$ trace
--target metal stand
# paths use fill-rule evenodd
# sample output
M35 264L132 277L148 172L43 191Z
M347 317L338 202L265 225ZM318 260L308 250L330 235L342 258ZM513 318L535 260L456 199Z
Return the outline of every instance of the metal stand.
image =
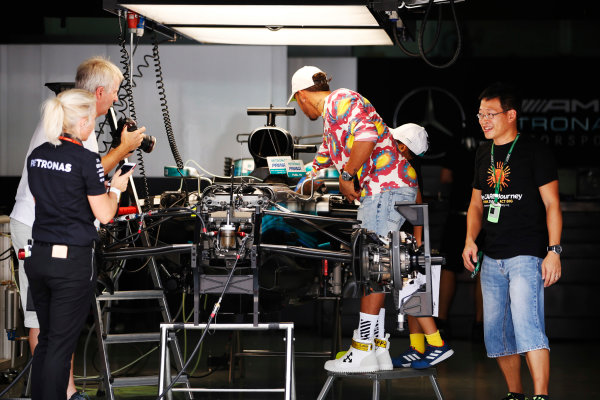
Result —
M261 349L247 349L243 348L241 332L236 332L232 337L231 348L229 356L230 361L229 368L229 384L233 383L235 379L235 369L239 367L239 374L241 378L244 374L244 359L248 357L268 357L285 356L285 352L265 350ZM320 307L319 302L326 300L334 301L332 342L331 340L331 351L294 351L294 358L319 358L332 359L341 349L341 314L340 310L341 306L341 299L338 297L323 297L316 300ZM320 323L316 321L316 325L320 327ZM319 337L321 334L321 329L319 329Z
M293 354L293 323L263 323L261 324L210 324L209 330L253 331L276 330L286 330L286 335L284 341L286 342L285 385L283 388L259 388L253 389L245 388L241 389L174 387L169 390L169 394L172 392L208 392L247 393L251 392L264 393L284 393L284 400L295 400L295 387ZM176 330L187 329L201 330L206 328L207 324L188 324L178 323L174 324L162 323L160 326L160 357L159 396L171 383L170 364L168 360L167 342L170 340L168 332Z
M380 381L383 380L410 378L428 376L433 387L437 400L443 400L443 397L436 379L437 372L435 368L430 368L422 370L408 369L395 369L391 371L384 371L372 373L358 373L352 374L328 372L328 377L317 399L318 400L324 400L332 386L336 378L369 379L373 380L373 391L372 400L379 400L380 390Z
M159 332L110 334L110 312L103 314L102 302L109 305L114 301L149 300L157 300L164 322L174 322L168 304L158 266L154 257L149 253L149 271L154 288L149 290L116 291L112 294L106 291L96 296L93 306L93 310L98 347L102 365L102 383L106 391L106 399L111 400L115 399L114 389L121 387L144 386L154 386L159 384L159 378L155 375L127 377L114 377L110 367L108 345L115 344L127 344L145 342L156 342L160 339ZM184 362L180 345L176 339L169 343L176 367L182 369ZM116 254L104 253L104 260L135 258L140 255L132 255L123 250L119 250ZM134 182L130 176L130 187L132 191L132 196L140 212L141 208ZM196 248L192 245L173 246L175 252L189 252ZM143 232L140 237L144 246L151 247L147 232ZM185 374L180 377L180 382L189 387L189 383ZM115 285L118 285L118 274L115 280ZM187 394L187 399L191 400L191 394Z

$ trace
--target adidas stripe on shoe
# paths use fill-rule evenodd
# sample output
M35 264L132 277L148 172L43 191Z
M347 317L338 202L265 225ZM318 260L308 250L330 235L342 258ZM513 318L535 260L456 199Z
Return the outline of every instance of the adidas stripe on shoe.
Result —
M394 367L398 368L403 367L401 368L406 368L410 367L412 362L415 361L420 360L425 354L418 352L415 348L411 346L407 351L400 355L391 359Z
M426 350L422 358L411 363L411 367L415 369L425 369L437 364L443 361L452 356L454 352L446 342L444 345L439 347L428 345L426 346Z

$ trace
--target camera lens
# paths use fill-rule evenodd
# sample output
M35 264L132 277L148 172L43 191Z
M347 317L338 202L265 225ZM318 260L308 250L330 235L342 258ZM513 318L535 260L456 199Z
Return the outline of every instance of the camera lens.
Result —
M127 131L130 132L136 131L138 129L136 124L134 120L127 118L122 117L118 122L116 130L112 132L113 138L112 147L119 147L121 140L120 136L124 127L127 126ZM138 148L147 153L151 153L153 150L157 139L153 136L143 134L142 142Z
M141 145L138 147L144 152L148 153L152 152L156 141L156 137L148 135L143 135L143 139Z

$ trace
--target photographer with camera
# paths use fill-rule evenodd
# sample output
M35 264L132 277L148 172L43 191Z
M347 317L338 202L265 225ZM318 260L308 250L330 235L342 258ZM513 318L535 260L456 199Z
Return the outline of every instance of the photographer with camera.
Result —
M95 97L95 118L106 114L113 103L118 100L117 94L124 76L118 67L103 57L92 57L81 63L77 69L75 87L92 93ZM28 240L32 238L32 228L35 217L35 203L28 184L27 166L25 162L21 179L19 183L14 206L10 216L11 239L15 250L25 247ZM141 145L145 128L143 127L130 133L125 127L122 131L120 144L101 158L102 168L107 172L115 168L119 162L127 157ZM39 332L39 323L32 304L28 304L28 281L25 272L24 262L19 260L19 279L21 300L24 313L24 326L29 329L29 342L32 353L37 345ZM47 141L45 129L40 121L30 142L26 158L31 154L32 150ZM86 398L76 390L73 378L72 364L66 399L79 400ZM83 147L98 154L98 145L95 135L90 134L88 138L82 141Z

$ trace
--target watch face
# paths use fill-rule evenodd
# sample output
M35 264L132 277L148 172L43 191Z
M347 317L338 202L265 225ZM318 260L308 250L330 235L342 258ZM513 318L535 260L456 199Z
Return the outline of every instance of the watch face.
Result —
M548 251L552 251L558 254L560 254L562 253L562 249L561 245L554 245L552 246L548 246Z
M353 179L352 175L346 171L343 171L341 175L342 179L345 181L349 181Z

